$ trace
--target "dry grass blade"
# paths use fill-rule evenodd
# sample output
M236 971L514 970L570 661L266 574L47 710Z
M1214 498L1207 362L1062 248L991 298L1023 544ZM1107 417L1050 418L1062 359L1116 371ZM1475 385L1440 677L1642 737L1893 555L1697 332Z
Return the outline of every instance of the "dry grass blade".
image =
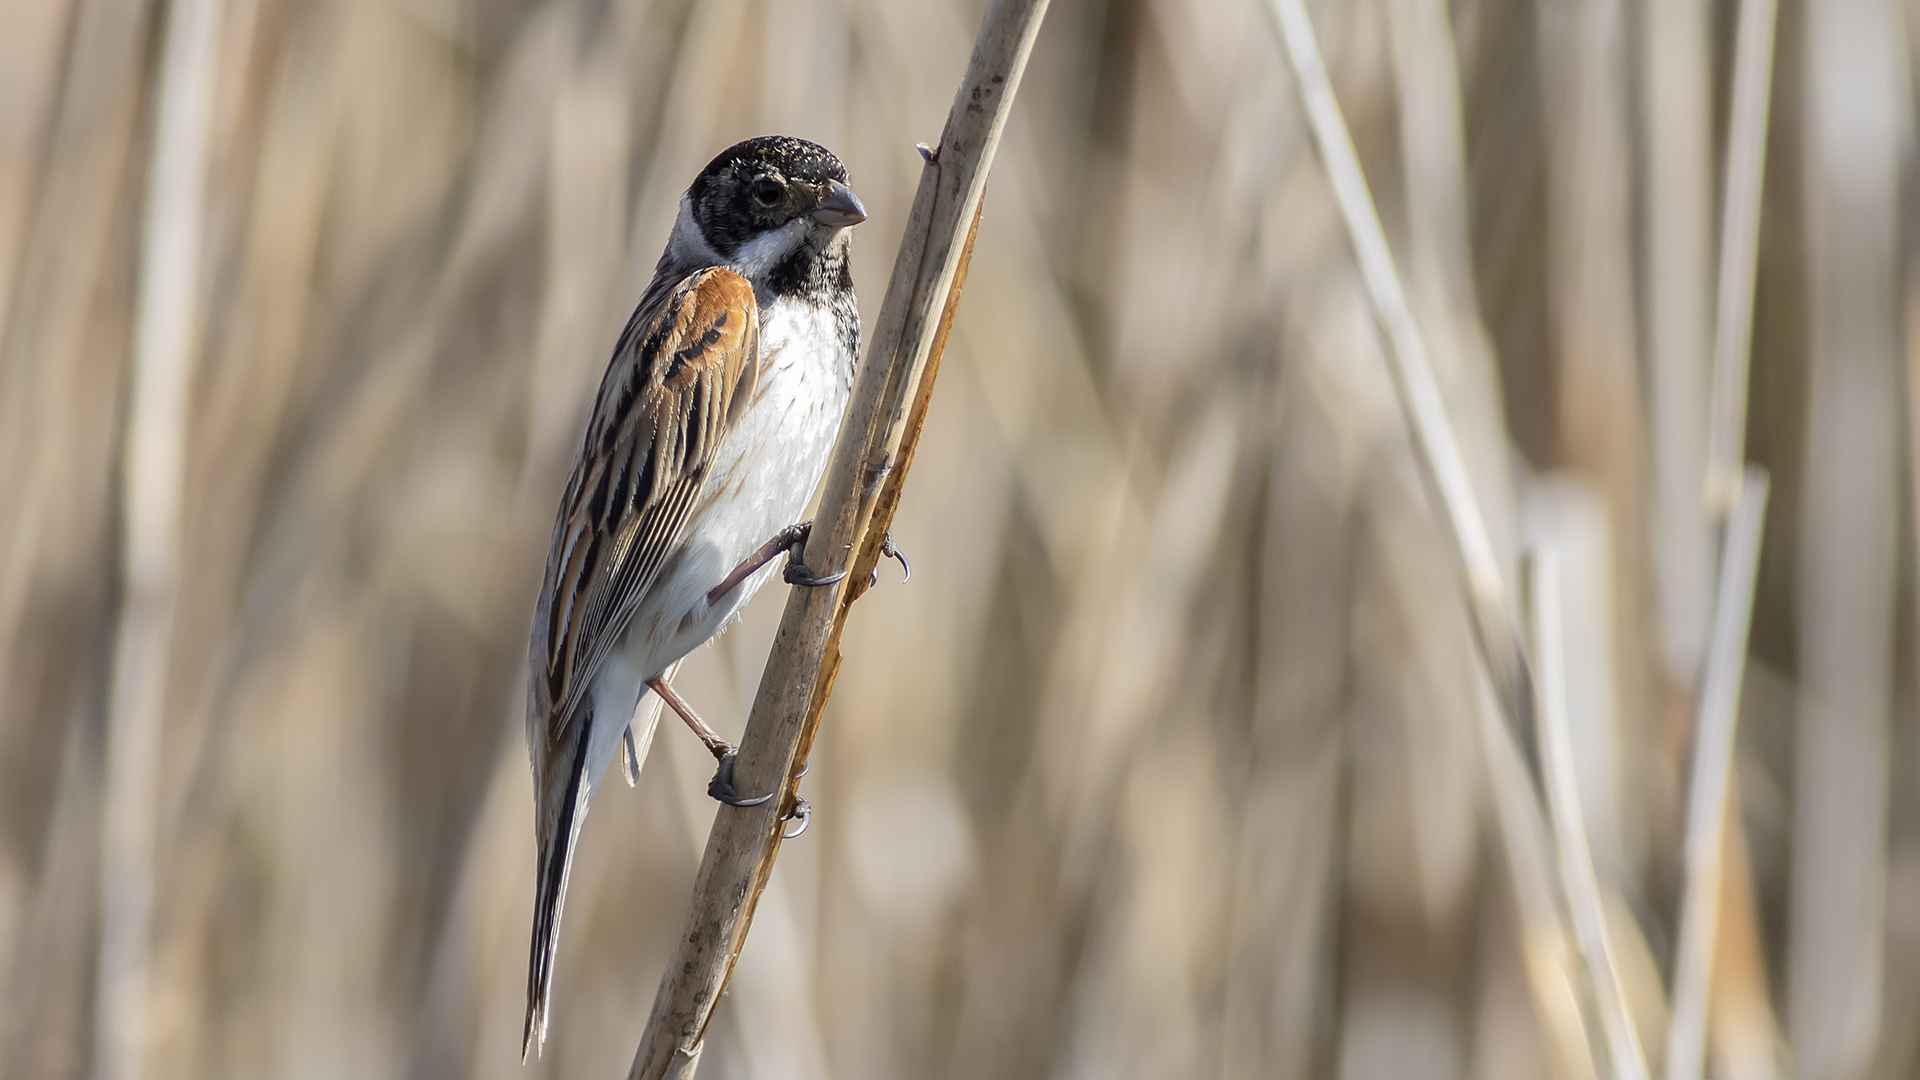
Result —
M877 554L878 538L862 549L885 479L901 465L902 437L915 417L924 418L930 357L945 340L992 160L1047 5L1044 0L1002 0L988 9L940 143L927 160L868 353L829 472L807 554L808 565L852 572L840 589L802 589L791 595L742 740L738 771L741 783L759 790L778 786L781 796L758 808L720 808L699 869L686 927L666 972L629 1075L634 1080L693 1075L713 1010L741 948L776 852L781 825L821 705L838 666L837 639L848 605Z
M1798 1075L1812 1078L1870 1075L1877 1041L1912 1011L1888 1008L1890 826L1896 718L1901 716L1899 652L1899 314L1900 248L1903 148L1910 136L1908 59L1900 31L1901 7L1883 0L1835 0L1805 8L1802 56L1803 183L1808 277L1807 369L1797 575L1798 717L1794 731L1792 864L1785 974L1787 1027Z
M217 0L197 0L169 6L143 230L134 344L132 397L127 419L123 476L123 598L117 635L109 711L101 886L102 926L96 995L95 1075L105 1080L141 1076L146 1027L149 937L153 896L161 730L178 589L189 393L197 342L201 239L214 75L214 44L220 6Z
M851 605L869 588L882 553L924 425L934 385L968 271L984 205L984 199L975 208L957 268L941 314L890 470L870 513L859 550L855 554L827 644L824 663L805 717L792 771L796 779L804 769L841 660L840 641ZM779 845L777 836L765 858L767 872Z
M1552 842L1525 766L1488 702L1481 723L1491 791L1491 802L1501 834L1520 927L1524 962L1536 1016L1551 1045L1559 1074L1578 1080L1597 1078L1596 1053L1582 1008L1581 980L1575 975L1579 962L1561 908L1554 878Z
M1640 326L1644 330L1645 414L1651 439L1661 638L1668 682L1690 689L1697 675L1711 621L1713 533L1700 485L1705 474L1706 400L1712 329L1711 260L1713 203L1712 66L1709 5L1698 0L1678 0L1649 7L1641 21L1643 85L1639 101L1644 143Z
M1727 516L1744 514L1753 471L1743 474L1762 202L1773 76L1778 0L1742 0L1735 34L1730 108L1723 185L1703 482L1704 507L1719 529L1717 609L1726 603L1727 562L1736 540ZM1744 912L1754 907L1753 884L1745 868L1738 816L1711 836L1715 881L1696 884L1691 877L1696 810L1690 807L1683 859L1688 861L1689 882L1680 907L1666 1071L1669 1077L1702 1075L1708 1022L1706 1012L1717 941L1721 964L1736 960L1741 970L1763 972L1756 935L1740 932L1746 920L1723 924L1718 915L1726 904ZM1722 994L1713 1011L1748 1017L1748 1023L1715 1022L1717 1044L1757 1069L1769 1060L1774 1027L1762 980L1736 1000ZM1708 693L1722 662L1718 609L1706 645L1703 695ZM1696 728L1694 774L1688 799L1699 799L1705 733ZM1718 723L1705 696L1695 700L1697 724ZM1711 803L1714 822L1726 821L1721 805L1738 797L1722 793ZM1736 850L1731 856L1720 850L1730 831ZM1740 653L1732 659L1743 665L1746 633L1742 627ZM1703 890L1722 901L1704 908ZM1751 1038L1754 1029L1765 1031L1769 1037Z
M1558 558L1550 549L1536 551L1529 561L1529 594L1539 674L1541 758L1558 850L1562 881L1609 1048L1613 1076L1622 1080L1644 1080L1649 1076L1641 1043L1623 988L1609 938L1605 914L1582 816L1567 707Z
M1425 474L1433 485L1461 561L1476 640L1513 734L1525 746L1532 730L1532 690L1528 664L1491 540L1473 493L1468 473L1436 382L1427 351L1410 308L1302 0L1274 0L1272 4L1301 99L1355 251L1357 261L1388 343L1394 380Z
M1684 846L1685 878L1673 980L1673 1006L1665 1072L1667 1080L1695 1080L1702 1075L1706 1046L1707 1000L1720 904L1724 826L1733 767L1735 736L1768 487L1764 471L1749 468L1727 529L1711 637L1696 724Z
M1479 508L1420 333L1394 263L1301 0L1274 0L1273 6L1306 112L1377 316L1385 332L1394 380L1425 476L1432 483L1459 557L1477 643L1507 725L1489 722L1482 726L1503 836L1523 921L1526 961L1537 1013L1563 1067L1590 1076L1594 1054L1581 1020L1578 987L1570 977L1566 928L1551 894L1551 851L1526 753L1534 728L1534 690L1528 663L1483 515Z
M1741 492L1755 277L1758 261L1761 202L1770 107L1777 0L1744 0L1740 7L1735 53L1723 199L1707 453L1706 495L1711 512L1728 513Z

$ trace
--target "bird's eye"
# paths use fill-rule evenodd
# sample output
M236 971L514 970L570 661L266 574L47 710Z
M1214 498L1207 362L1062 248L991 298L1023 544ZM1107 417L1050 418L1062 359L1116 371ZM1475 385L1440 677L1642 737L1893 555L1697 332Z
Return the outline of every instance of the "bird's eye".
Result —
M779 201L783 191L782 186L777 182L768 178L763 178L754 182L750 189L750 196L755 203L762 207L771 207Z

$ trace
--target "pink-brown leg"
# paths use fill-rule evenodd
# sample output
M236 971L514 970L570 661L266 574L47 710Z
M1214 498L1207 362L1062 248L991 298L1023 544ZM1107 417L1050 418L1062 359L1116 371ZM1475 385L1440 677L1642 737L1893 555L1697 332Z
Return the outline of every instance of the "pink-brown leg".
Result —
M806 586L822 586L835 583L846 577L846 571L826 576L815 576L802 561L804 545L810 533L812 522L808 521L786 527L744 560L707 594L708 603L715 603L761 568L785 551L790 557L782 579L790 584Z
M675 692L663 677L658 677L646 683L687 725L717 759L738 749L723 738L694 711L688 703Z
M709 782L709 795L719 801L735 806L748 807L760 805L773 797L773 793L753 799L740 799L733 780L733 770L738 748L725 740L692 709L690 705L675 692L663 677L656 677L646 683L687 725L719 762L715 777Z
M743 561L706 595L710 604L716 603L763 566L791 548L797 543L803 543L810 532L811 522L803 522L783 529Z

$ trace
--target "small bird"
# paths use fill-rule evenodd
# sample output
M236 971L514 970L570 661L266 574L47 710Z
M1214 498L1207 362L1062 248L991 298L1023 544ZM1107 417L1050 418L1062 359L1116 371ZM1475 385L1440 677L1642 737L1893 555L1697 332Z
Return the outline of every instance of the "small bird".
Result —
M765 136L737 143L714 158L687 189L656 273L615 345L557 514L530 635L527 739L535 788L537 867L523 1059L546 1038L562 906L576 842L593 793L624 740L628 775L636 774L652 738L657 709L631 728L641 696L650 689L680 716L721 762L709 794L733 805L757 805L772 795L745 798L733 788L733 746L712 730L665 681L670 666L719 631L771 575L775 559L787 552L786 582L809 586L831 584L845 574L818 578L799 561L810 525L796 522L821 478L849 400L861 330L849 265L850 229L868 216L837 156L797 137Z

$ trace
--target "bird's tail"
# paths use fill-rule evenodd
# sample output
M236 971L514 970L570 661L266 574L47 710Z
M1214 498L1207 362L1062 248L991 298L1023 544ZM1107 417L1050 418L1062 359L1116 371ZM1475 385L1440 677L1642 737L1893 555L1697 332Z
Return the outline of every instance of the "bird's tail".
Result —
M545 1039L550 1018L552 989L562 910L574 851L592 789L587 776L589 758L587 740L591 723L580 722L564 798L554 830L541 836L537 856L536 892L530 952L527 1012L523 1034L523 1063Z
M643 690L633 716L622 736L622 770L629 788L636 786L641 768L647 757L664 702L658 695L648 690ZM670 685L683 661L677 660L666 668L661 678Z

